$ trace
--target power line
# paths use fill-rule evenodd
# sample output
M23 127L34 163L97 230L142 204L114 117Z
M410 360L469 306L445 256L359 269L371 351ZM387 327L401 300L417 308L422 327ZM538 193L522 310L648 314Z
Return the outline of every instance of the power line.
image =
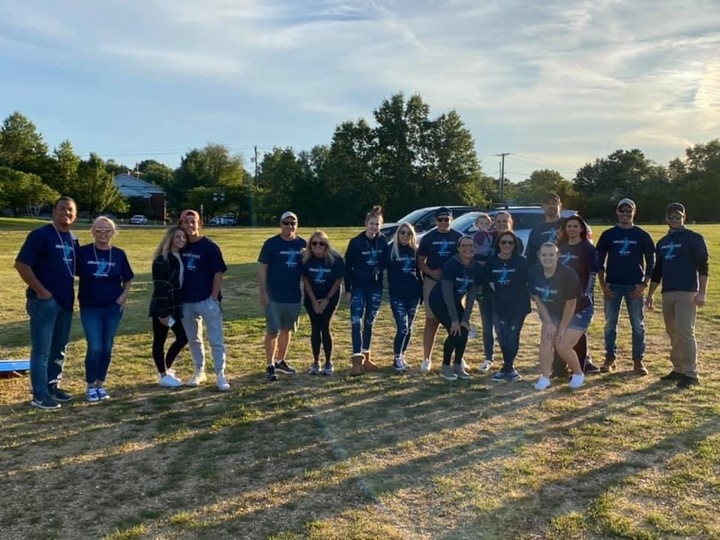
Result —
M499 154L495 154L495 156L501 157L501 167L499 183L499 197L501 201L504 200L504 192L505 174L504 170L505 166L505 157L513 154L508 152L504 152Z

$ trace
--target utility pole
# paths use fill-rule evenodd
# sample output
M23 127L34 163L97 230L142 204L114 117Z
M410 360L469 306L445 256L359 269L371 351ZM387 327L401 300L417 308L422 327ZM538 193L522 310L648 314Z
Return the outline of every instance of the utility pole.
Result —
M499 196L500 200L504 202L504 190L505 176L504 172L505 166L505 157L513 154L508 152L502 152L504 153L496 154L496 156L501 157L501 166L499 184Z
M249 198L249 212L250 216L251 226L255 227L255 219L253 203L254 195L256 188L257 190L258 176L258 152L256 144L254 147L254 157L251 159L254 164L254 183L250 191Z

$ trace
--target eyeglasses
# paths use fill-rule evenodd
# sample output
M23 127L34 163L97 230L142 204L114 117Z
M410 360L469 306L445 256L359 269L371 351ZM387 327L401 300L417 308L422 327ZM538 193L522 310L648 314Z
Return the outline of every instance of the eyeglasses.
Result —
M665 218L668 220L679 221L683 219L683 216L678 214L672 214L674 215L669 215Z
M411 235L411 231L407 230L400 230L402 231L398 231L398 235Z
M449 222L450 220L450 218L448 217L437 217L435 218L437 222Z
M312 241L311 244L313 246L319 246L323 247L326 246L326 242L322 241Z
M502 240L498 243L501 245L515 245L515 242L511 240Z
M283 221L282 224L283 225L291 227L293 227L297 226L297 222L293 221Z

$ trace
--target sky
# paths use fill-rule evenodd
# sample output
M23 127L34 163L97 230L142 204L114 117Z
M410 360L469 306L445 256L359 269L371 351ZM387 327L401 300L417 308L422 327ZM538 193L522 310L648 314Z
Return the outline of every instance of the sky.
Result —
M683 155L688 146L720 138L720 1L711 0L201 0L0 0L0 118L17 110L34 122L51 149L67 138L83 158L92 151L126 165L151 158L176 168L185 152L214 141L242 155L249 171L255 145L261 155L275 147L308 150L318 144L330 144L336 125L363 117L372 124L372 111L393 94L421 94L433 117L455 109L471 132L485 173L498 176L498 153L507 152L506 173L510 181L522 181L535 169L554 168L570 180L580 166L619 149L639 148L660 165Z

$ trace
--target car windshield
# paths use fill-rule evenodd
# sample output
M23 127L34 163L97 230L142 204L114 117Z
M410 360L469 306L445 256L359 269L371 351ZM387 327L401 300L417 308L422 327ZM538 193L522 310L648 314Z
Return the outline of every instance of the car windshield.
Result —
M423 216L429 212L429 210L425 208L421 208L416 210L397 220L397 223L404 223L402 222L414 223L420 220Z
M468 229L474 222L480 212L469 212L452 221L451 226L454 229L462 232Z

